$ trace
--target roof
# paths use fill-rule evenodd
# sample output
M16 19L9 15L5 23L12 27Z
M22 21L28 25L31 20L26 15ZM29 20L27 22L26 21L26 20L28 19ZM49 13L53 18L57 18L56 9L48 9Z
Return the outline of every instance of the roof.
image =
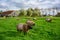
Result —
M2 12L2 14L10 14L14 11L11 10L9 11Z

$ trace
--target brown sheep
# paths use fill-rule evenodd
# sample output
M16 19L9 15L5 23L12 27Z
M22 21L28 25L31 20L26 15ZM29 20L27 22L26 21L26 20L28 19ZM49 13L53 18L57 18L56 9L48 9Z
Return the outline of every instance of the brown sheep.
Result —
M28 30L33 28L31 27L36 24L32 21L30 20L29 20L27 21L25 22L27 23L21 23L17 25L17 31L23 31L24 33L28 31Z
M17 27L17 31L21 31L26 32L33 27L30 27L36 24L32 21L30 20L29 20L25 23L27 24L22 23L18 24Z
M26 24L21 23L17 25L17 31L21 31L26 32L33 27L30 26L32 25Z
M17 31L20 31L27 32L29 28L27 24L26 24L21 23L17 25Z

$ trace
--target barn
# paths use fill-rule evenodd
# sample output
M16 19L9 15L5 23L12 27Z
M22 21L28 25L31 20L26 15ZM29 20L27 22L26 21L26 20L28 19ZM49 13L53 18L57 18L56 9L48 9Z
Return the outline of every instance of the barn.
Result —
M20 14L16 12L18 11L10 10L9 11L5 11L0 14L1 17L6 16L6 17L13 16L18 16Z

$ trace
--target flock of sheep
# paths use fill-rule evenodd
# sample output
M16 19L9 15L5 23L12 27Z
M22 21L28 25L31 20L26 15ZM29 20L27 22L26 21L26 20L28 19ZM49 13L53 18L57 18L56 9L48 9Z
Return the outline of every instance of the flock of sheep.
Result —
M30 29L32 29L32 26L35 26L35 22L31 20L28 20L24 23L19 23L17 26L17 31L23 31L24 33L28 31ZM46 20L45 18L46 22L51 22L53 20L50 18L46 18ZM33 20L36 20L36 18L33 18Z

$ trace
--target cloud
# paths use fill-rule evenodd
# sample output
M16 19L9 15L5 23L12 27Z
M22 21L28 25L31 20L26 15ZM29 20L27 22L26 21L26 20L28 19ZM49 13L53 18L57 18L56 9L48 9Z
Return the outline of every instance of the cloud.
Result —
M3 8L14 9L27 8L31 7L34 8L36 7L41 8L47 8L58 7L56 6L60 7L59 4L60 6L60 0L0 0L0 8L3 9Z

